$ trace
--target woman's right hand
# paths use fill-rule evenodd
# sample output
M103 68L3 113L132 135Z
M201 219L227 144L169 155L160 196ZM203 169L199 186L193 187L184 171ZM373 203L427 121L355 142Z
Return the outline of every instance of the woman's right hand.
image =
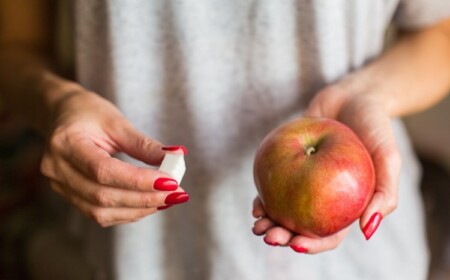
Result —
M186 202L190 198L168 174L149 168L137 167L111 156L117 153L124 153L149 165L159 165L165 154L165 150L175 150L179 147L165 147L160 143L144 135L135 129L125 118L114 105L96 94L80 88L75 92L61 99L53 112L52 126L48 139L48 143L41 164L41 172L49 178L52 189L58 193L103 227L132 222L175 204ZM185 149L180 146L180 151Z

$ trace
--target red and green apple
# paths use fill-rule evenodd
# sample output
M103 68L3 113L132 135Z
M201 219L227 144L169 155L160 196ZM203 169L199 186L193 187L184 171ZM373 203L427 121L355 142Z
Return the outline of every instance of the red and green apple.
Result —
M256 154L254 165L254 179L260 198L269 217L277 223L294 232L311 237L324 237L335 233L345 228L359 218L373 195L375 184L375 173L372 160L367 150L356 134L348 127L342 123L335 120L324 118L310 118L304 117L284 124L274 130L264 138Z

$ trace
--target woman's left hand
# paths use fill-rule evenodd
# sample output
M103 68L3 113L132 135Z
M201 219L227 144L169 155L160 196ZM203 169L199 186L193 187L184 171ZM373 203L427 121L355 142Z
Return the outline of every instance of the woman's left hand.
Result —
M361 230L367 240L374 234L382 219L392 212L397 207L398 193L398 181L401 164L401 160L391 125L391 119L387 112L385 101L375 94L352 91L346 86L352 82L351 78L321 90L313 99L305 112L305 116L322 117L335 119L349 126L359 137L371 155L376 170L376 185L374 195L359 220ZM344 229L337 233L323 238L312 238L296 234L277 224L267 217L261 200L257 197L254 202L252 215L258 220L254 223L253 232L257 235L265 235L264 240L267 244L274 246L289 246L297 252L314 254L336 248L347 234L350 228Z

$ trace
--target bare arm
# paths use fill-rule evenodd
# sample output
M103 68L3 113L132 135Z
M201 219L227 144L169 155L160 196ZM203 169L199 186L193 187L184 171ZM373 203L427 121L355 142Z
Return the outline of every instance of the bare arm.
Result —
M51 71L52 59L52 17L51 1L45 0L28 1L22 0L13 1L5 0L0 0L0 97L3 98L8 109L24 119L30 125L35 128L43 135L48 134L50 119L55 105L61 98L74 91L78 86L74 83L57 76Z
M409 32L402 32L400 39L396 45L392 48L378 61L374 63L364 71L360 75L379 77L371 83L380 85L379 89L374 88L383 98L386 105L386 109L391 116L401 116L421 111L428 108L436 103L446 96L450 89L450 18L423 31ZM382 83L388 76L391 83Z
M412 32L403 31L397 42L380 57L361 69L347 76L331 88L325 89L330 93L322 93L323 97L319 97L316 102L322 103L321 98L330 98L339 103L350 102L357 94L377 99L390 116L401 116L421 111L426 109L440 101L450 91L450 18L423 30ZM339 95L334 95L333 91L338 91ZM328 110L332 108L321 108Z
M42 173L49 178L52 189L102 226L108 226L135 221L175 204L186 202L189 197L168 174L148 168L139 168L110 156L116 153L124 153L150 165L159 165L165 153L161 143L148 137L136 130L113 104L73 82L60 77L51 70L51 17L51 0L46 0L0 0L1 25L0 40L0 93L10 111L19 116L41 133L47 139L47 146L42 159L41 166Z
M378 227L382 219L393 211L397 206L398 196L397 192L401 161L391 124L391 117L406 115L426 109L441 100L450 90L450 19L419 31L406 33L388 50L378 58L359 70L344 77L339 81L321 90L311 102L305 114L315 116L334 118L350 126L362 140L371 154L375 166L377 177L376 190L368 206L360 219L360 227L366 239L370 239ZM332 236L319 239L313 239L292 233L276 225L266 217L261 202L256 198L252 215L259 219L255 222L254 230L255 234L266 234L265 241L270 244L290 245L297 252L318 253L335 248L347 234L348 228Z

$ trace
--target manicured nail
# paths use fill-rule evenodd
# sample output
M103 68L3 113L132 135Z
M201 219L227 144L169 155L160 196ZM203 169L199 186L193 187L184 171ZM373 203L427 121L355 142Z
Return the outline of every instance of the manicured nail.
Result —
M368 222L363 229L363 233L367 241L368 240L369 240L373 234L374 234L378 227L383 217L382 216L379 212L375 212L371 217Z
M173 191L177 189L178 188L178 184L176 180L169 178L159 178L155 180L153 187L155 190L166 191Z
M164 210L168 208L172 207L172 205L167 205L158 207L157 206L157 210Z
M165 200L165 204L170 205L178 204L187 202L189 200L189 196L187 193L183 192L176 192L168 195Z
M185 146L165 146L161 148L161 149L165 151L169 151L174 152L180 150L182 151L184 155L187 155L188 152Z
M300 253L308 253L308 249L304 248L304 247L291 244L290 246L295 252Z
M270 241L266 238L268 237L264 237L264 239L263 239L265 243L271 246L279 246L279 243L275 241L275 242Z

